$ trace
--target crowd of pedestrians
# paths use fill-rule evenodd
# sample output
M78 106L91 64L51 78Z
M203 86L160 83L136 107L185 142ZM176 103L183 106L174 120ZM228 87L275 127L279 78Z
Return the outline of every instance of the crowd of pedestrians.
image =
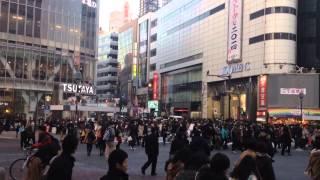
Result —
M42 169L48 169L45 174L49 179L71 179L75 158L71 155L76 151L78 144L78 137L80 143L86 144L87 150L87 156L91 156L94 146L98 149L99 155L104 157L108 162L108 173L100 179L128 179L128 154L122 150L123 143L127 143L130 150L135 151L138 145L145 149L146 157L146 162L141 165L141 174L146 175L147 169L151 166L151 176L157 176L156 171L160 145L166 146L169 141L171 145L165 168L167 180L221 179L248 180L271 180L276 179L272 165L274 156L277 152L282 155L291 155L291 146L298 150L314 149L310 156L310 161L305 173L315 179L320 177L320 132L316 127L297 124L288 126L284 125L258 124L253 122L196 120L163 120L116 119L118 120L88 121L73 123L69 121L62 121L58 124L46 123L39 128L38 135L34 133L34 127L21 124L17 130L21 137L21 149L33 143L32 147L39 149L29 163L29 180L36 180L44 175ZM214 154L214 150L221 152L229 148L233 153L240 152L239 159L232 168L229 158L223 153ZM59 141L49 133L54 127L57 134L61 135ZM61 168L60 164L65 164L67 168Z

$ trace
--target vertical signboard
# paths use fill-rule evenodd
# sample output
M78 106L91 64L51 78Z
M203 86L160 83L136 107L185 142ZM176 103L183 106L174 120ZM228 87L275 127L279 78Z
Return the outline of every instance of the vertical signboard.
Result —
M159 81L158 73L154 72L153 77L153 100L158 100L158 79Z
M267 107L267 76L265 75L261 76L259 78L258 88L259 86L258 95L258 101L259 109L266 109Z
M228 42L227 59L227 64L241 62L241 53L242 45L241 47L242 39L242 16L243 0L229 0L229 10L228 37Z

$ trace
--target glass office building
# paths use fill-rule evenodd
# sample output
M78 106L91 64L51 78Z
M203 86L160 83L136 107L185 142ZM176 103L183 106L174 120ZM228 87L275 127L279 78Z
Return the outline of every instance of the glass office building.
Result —
M66 0L62 1L58 0L0 0L0 101L7 116L17 116L28 119L37 116L43 116L43 105L50 104L67 104L67 97L61 92L60 83L69 83L73 82L73 75L76 71L80 71L82 75L84 83L93 83L95 75L97 22L98 10L98 2L94 1ZM49 98L45 99L48 94L52 97L49 102Z
M312 68L316 68L319 73L320 67L320 11L320 1L316 0L310 0L306 1L300 0L298 2L299 11L298 12L298 43L297 41L298 47L298 62L299 66L311 69Z

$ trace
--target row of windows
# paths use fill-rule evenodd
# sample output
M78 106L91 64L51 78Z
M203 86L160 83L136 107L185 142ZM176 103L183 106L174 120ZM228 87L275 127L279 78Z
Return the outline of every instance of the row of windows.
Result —
M253 44L258 43L264 41L271 40L276 39L274 40L278 39L289 40L296 41L297 37L296 34L288 33L278 32L280 33L269 33L256 36L249 39L249 44Z
M152 57L157 55L157 50L156 49L152 49L150 52L150 56Z
M97 90L96 93L99 94L106 94L111 93L111 94L115 93L115 90L111 89L107 89L109 90Z
M157 41L157 34L155 34L151 36L150 39L151 43Z
M224 9L225 9L225 4L222 4L202 14L187 21L167 31L167 35L169 35L178 31L185 28L190 26L197 22L198 22L214 14L219 12Z
M117 76L117 72L104 72L102 73L98 73L97 76L98 77L113 76Z
M251 14L250 15L250 20L252 20L262 16L276 13L286 13L295 15L297 14L297 10L295 8L282 6L279 6L275 7L271 7L264 9L262 9Z
M175 60L175 61L163 64L160 65L160 69L162 69L176 65L183 63L184 63L195 60L200 59L203 57L203 53L198 53L200 54L197 54L190 56L177 60Z
M73 65L75 60L71 56L67 56L59 54L55 54L54 52L43 52L17 48L9 47L10 48L0 46L0 77L17 78L21 79L36 80L42 80L60 82L72 82L73 78ZM95 61L86 61L85 57L81 57L76 59L76 63L80 65L80 71L84 77L92 77L93 73L91 67Z
M96 10L92 9L86 7L82 8L82 15L73 13L66 12L60 13L55 12L46 10L39 8L22 4L17 4L12 2L0 1L0 32L2 32L38 38L47 39L57 42L65 43L69 44L83 47L93 49L95 48L96 28L95 16L91 15L96 13Z
M117 82L115 81L99 81L98 80L97 85L106 85L111 84L112 85L116 85Z
M98 69L106 68L110 66L111 67L117 68L117 66L118 68L117 63L111 63L111 62L107 64L100 64L97 66L97 70Z
M151 22L151 28L153 28L157 26L157 19L156 19L152 21Z

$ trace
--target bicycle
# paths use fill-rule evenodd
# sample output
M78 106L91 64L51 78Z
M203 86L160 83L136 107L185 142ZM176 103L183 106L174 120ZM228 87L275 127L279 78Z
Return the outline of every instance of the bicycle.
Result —
M24 153L24 157L22 158L17 159L11 163L10 167L9 168L9 174L11 179L14 180L23 180L27 173L27 165L30 159L34 154L34 150L35 152L36 150L30 147L27 147L23 149Z

